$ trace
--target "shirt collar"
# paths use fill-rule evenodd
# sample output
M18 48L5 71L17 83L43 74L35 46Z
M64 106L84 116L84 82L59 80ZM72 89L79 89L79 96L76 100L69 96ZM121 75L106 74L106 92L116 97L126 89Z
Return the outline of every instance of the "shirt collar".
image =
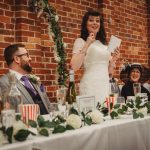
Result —
M11 69L9 69L9 72L14 73L17 79L20 80L23 75L18 72L15 71Z

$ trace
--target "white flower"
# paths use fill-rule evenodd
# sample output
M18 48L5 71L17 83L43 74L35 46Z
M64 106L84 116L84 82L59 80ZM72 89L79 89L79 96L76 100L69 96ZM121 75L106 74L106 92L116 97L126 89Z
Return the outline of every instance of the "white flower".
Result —
M64 50L66 48L67 48L68 45L65 43L63 43Z
M77 129L81 127L81 123L82 123L81 119L78 115L72 114L70 115L69 115L66 121L67 124L71 126L75 129Z
M56 62L60 62L60 57L58 56L56 51L54 51L54 57Z
M142 113L144 116L147 115L147 108L145 107L137 110L138 113Z
M133 108L128 107L128 112L132 112L133 110Z
M18 131L22 129L23 129L27 130L27 126L20 120L18 121L16 121L13 125L13 130L14 128L13 133L13 135L17 134Z
M3 132L0 130L0 145L2 145L4 143L5 139Z
M90 117L91 117L93 123L98 124L103 122L103 114L101 113L99 112L101 111L95 110L87 115Z
M58 15L55 15L55 20L57 23L59 19Z
M33 74L29 74L28 76L30 81L36 84L38 82L40 82L40 77L37 76Z

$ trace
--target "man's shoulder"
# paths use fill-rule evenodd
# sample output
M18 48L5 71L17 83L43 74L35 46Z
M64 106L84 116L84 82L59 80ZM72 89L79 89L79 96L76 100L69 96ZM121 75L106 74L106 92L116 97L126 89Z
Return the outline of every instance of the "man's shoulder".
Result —
M8 74L6 74L0 77L0 82L3 82L8 81Z

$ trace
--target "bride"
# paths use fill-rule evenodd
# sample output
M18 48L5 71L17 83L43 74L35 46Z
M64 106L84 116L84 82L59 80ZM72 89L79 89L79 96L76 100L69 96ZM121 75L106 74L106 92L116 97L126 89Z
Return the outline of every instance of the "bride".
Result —
M105 101L106 98L109 94L109 72L111 72L115 65L115 61L118 59L119 55L119 49L116 49L113 55L111 57L111 53L107 50L106 39L106 35L103 23L103 19L99 12L95 11L88 11L84 16L82 21L81 30L81 36L75 40L73 48L73 55L71 61L71 66L76 72L83 64L84 70L84 71L82 79L81 78L79 89L80 95L90 95L95 96L96 103L99 102L101 103Z

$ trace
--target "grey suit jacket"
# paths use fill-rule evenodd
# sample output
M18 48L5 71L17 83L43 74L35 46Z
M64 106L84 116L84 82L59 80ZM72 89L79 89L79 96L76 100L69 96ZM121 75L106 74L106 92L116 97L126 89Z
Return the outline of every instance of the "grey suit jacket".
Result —
M34 104L34 102L32 98L26 89L18 79L16 82L16 85L21 94L21 97L23 104ZM50 102L45 91L43 93L40 89L40 85L38 84L36 84L32 83L32 84L34 87L38 92L48 112L48 107L49 109ZM8 79L8 74L4 75L0 78L0 86L2 93L3 93L10 88L9 77Z

